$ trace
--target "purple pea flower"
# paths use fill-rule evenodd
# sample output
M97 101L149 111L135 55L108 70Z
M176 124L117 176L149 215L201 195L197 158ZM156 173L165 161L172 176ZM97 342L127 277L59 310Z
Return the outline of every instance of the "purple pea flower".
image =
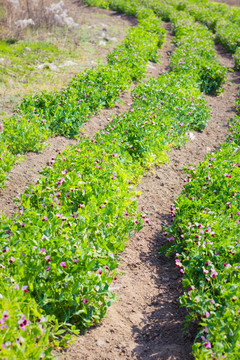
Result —
M9 263L13 263L15 260L16 259L12 256L11 255L9 262Z
M210 313L207 311L203 316L203 318L209 318L210 317Z
M212 346L210 342L209 341L205 343L204 342L204 346L208 349L212 348Z

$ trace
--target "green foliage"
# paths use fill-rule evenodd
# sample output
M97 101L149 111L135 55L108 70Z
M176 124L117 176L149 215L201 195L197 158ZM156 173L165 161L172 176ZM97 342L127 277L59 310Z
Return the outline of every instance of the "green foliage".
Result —
M240 70L240 46L236 51L234 55L233 56L235 67L237 70Z
M236 359L239 352L239 323L238 319L240 306L239 297L239 257L240 253L238 236L239 232L240 201L239 188L240 170L239 166L240 156L239 150L234 143L222 145L221 151L207 157L206 161L200 164L197 169L190 167L186 170L187 176L185 189L172 208L173 224L169 233L169 240L175 239L172 249L176 254L176 264L184 275L183 286L188 290L181 298L181 303L188 308L190 316L189 320L193 318L198 319L203 329L198 333L193 351L197 359L204 359L214 354L217 359L224 355L227 359Z
M54 45L49 42L29 41L16 41L16 39L8 39L0 41L0 57L4 59L0 66L0 76L4 82L6 76L9 72L17 77L22 76L30 71L35 71L36 63L43 62L52 62L56 56L60 56L60 49ZM7 65L8 62L10 62L11 66ZM6 61L6 66L4 65L4 61Z
M240 12L239 7L234 8L229 6L225 4L218 4L205 0L198 1L194 0L183 0L179 1L171 0L167 0L167 3L177 10L182 10L193 16L195 20L200 22L206 25L212 32L216 33L216 37L217 41L225 46L226 50L231 53L235 53L238 49L240 45L240 32L239 28L240 22Z
M42 150L48 137L52 135L63 135L71 138L78 135L80 127L87 121L90 116L104 107L112 108L122 92L128 88L132 81L140 80L145 75L147 62L158 60L157 50L164 42L166 31L160 27L161 21L150 11L145 11L139 18L139 25L131 29L123 44L117 47L109 56L107 66L99 66L95 69L89 69L73 78L67 88L61 91L49 93L45 92L32 96L25 97L20 105L16 110L13 117L4 121L4 130L0 137L0 143L5 143L13 154ZM20 63L27 52L25 42L12 45L1 42L1 48L5 53L18 54ZM1 163L2 181L7 177L7 173L13 163L5 156ZM44 54L44 44L31 43L33 54L40 52ZM138 15L136 11L134 15Z
M19 115L9 119L5 120L4 125L4 131L2 135L1 140L7 144L9 150L13 154L23 154L29 151L41 151L44 147L44 141L47 140L51 133L42 120L37 115L28 117Z
M84 329L99 322L114 298L108 287L116 277L118 253L122 251L130 235L141 228L145 217L136 212L137 207L135 187L138 180L149 166L163 162L166 158L166 151L172 146L179 146L185 139L186 132L190 129L202 130L209 116L209 111L196 84L189 76L171 73L159 77L136 87L133 94L134 103L130 111L112 119L107 127L92 139L81 138L78 145L70 147L51 161L53 166L44 169L44 175L36 185L31 185L21 197L19 212L11 219L2 219L0 231L0 243L3 250L0 255L0 262L5 268L10 278L21 287L26 285L29 292L47 316L52 316L51 323L61 324L60 330L51 330L50 336L59 335L63 332L76 331L74 327Z
M0 311L1 333L0 343L1 353L1 359L7 359L20 360L31 359L35 360L44 358L45 359L52 359L51 352L51 348L49 342L49 336L50 330L49 326L51 319L49 316L43 316L43 312L37 305L33 298L27 293L28 291L27 286L20 286L6 277L6 275L1 274L0 279Z
M185 12L188 8L184 2L179 2L179 3L168 1L169 6L155 0L150 3L143 1L145 5L149 6L163 19L170 21L173 25L173 31L176 36L175 43L178 47L171 56L170 69L171 71L184 73L185 72L192 72L194 77L197 79L200 89L207 94L217 95L223 91L223 86L226 80L226 68L220 64L216 57L214 46L213 36L206 26L195 22L195 18ZM179 11L180 8L185 11Z
M159 164L166 160L166 152L170 147L182 145L186 139L186 132L191 129L202 131L211 115L200 92L219 94L224 83L226 71L216 60L212 36L205 25L198 24L183 11L176 11L169 0L167 5L158 1L88 0L88 4L116 10L138 17L139 25L131 30L124 42L109 55L107 66L87 70L73 79L65 90L25 98L12 119L6 120L1 138L8 144L13 153L41 149L42 143L51 134L61 134L71 137L76 136L80 127L90 115L104 107L112 107L122 91L129 87L130 82L143 78L148 60L157 61L157 47L163 44L165 33L153 12L172 22L176 36L176 49L171 57L170 72L148 82L139 84L132 93L133 103L131 110L112 119L107 127L92 139L80 138L78 145L70 147L51 160L51 166L44 169L43 176L35 185L31 185L20 198L19 211L12 219L2 218L0 226L0 261L3 275L0 279L3 295L0 299L0 311L11 312L12 324L7 324L11 330L3 340L6 345L6 357L21 358L22 345L16 344L14 329L21 327L18 318L24 314L29 331L24 333L25 353L32 359L40 359L45 352L45 358L51 359L49 342L64 344L70 338L70 334L98 323L115 297L108 288L116 276L118 257L132 233L142 228L145 216L137 213L136 185L146 169L155 164ZM239 270L239 159L239 120L237 116L230 124L231 135L228 143L213 157L209 158L196 169L189 167L185 192L172 207L173 221L169 241L175 239L173 250L177 252L176 264L184 275L183 286L192 288L181 297L182 304L188 307L191 318L201 319L202 328L193 349L198 359L205 359L215 352L218 356L227 355L229 359L235 359L239 350L239 326L236 320L240 305L238 296ZM12 160L8 148L2 146L2 152L7 159L6 166L10 166ZM182 1L178 8L185 11L189 7ZM8 306L3 302L8 294ZM226 8L222 7L219 12L225 13ZM202 20L207 23L205 11ZM18 149L16 144L24 138Z
M226 50L230 52L231 53L235 53L238 48L239 48L240 44L240 32L239 25L233 24L232 24L228 21L221 20L217 25L216 30L216 37L217 41L225 46Z
M239 242L240 220L240 153L239 149L240 141L240 125L238 113L229 123L230 136L227 141L218 152L207 156L205 161L200 164L197 169L191 166L185 169L187 174L185 188L182 194L171 207L172 219L172 227L168 230L169 252L176 253L176 264L183 276L183 285L187 290L181 298L181 304L189 309L188 321L196 318L200 323L201 327L193 347L193 353L196 358L202 360L213 356L217 359L224 357L235 360L239 353L240 335L239 320L240 309L239 290L240 276L239 272L240 266L239 262L240 250ZM236 110L239 114L240 99L239 94L236 101Z
M2 187L4 186L4 182L7 178L7 174L11 169L14 164L16 159L15 155L11 154L13 153L9 151L8 147L4 144L0 144L0 187Z

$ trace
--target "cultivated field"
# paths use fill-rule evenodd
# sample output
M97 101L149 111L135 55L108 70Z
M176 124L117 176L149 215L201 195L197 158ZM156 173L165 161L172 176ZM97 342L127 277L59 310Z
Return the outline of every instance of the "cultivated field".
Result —
M1 359L144 359L223 359L235 360L239 357L240 275L240 109L240 8L209 1L177 0L87 0L76 3L35 2L36 9L27 2L11 1L0 4L1 29L0 56L2 103L0 130L0 206L1 212L0 237L1 241L0 268Z

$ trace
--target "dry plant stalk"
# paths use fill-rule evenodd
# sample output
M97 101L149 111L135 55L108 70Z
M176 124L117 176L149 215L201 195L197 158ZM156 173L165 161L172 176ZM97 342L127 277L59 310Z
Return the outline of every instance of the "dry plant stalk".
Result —
M56 3L56 0L1 0L0 5L2 4L6 10L7 15L5 19L5 24L8 29L9 36L10 35L18 38L21 34L24 29L29 26L33 27L38 28L43 25L49 28L55 24L53 13L48 11L48 8L54 3Z

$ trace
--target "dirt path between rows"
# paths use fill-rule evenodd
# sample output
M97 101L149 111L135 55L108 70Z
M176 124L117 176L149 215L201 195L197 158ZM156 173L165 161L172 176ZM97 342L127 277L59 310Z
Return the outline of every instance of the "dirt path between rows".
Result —
M0 214L11 216L16 212L17 207L14 201L14 198L26 190L29 185L35 183L41 175L41 172L46 165L48 165L52 158L56 156L58 152L62 152L65 148L78 142L78 139L68 139L62 136L59 136L48 139L48 145L43 151L38 153L32 152L27 153L23 161L15 164L9 175L9 178L4 189L0 189ZM111 117L129 110L132 103L131 92L138 83L133 83L129 91L125 91L112 109L102 109L100 113L90 118L83 128L85 130L82 135L92 137L98 131L104 128ZM97 13L106 15L109 14L109 17L114 17L122 22L125 21L127 26L133 26L137 24L136 19L132 17L112 11L103 10L96 8L88 7L79 3L79 11L82 12L82 16L92 16L92 14ZM169 52L172 48L170 44L170 34L168 36L164 50L159 50L159 54L161 55L161 64L148 62L147 69L146 80L150 77L157 77L161 72L166 70L168 66L167 52Z
M139 210L147 214L150 219L150 224L144 228L132 238L121 258L119 269L124 274L115 281L112 288L120 299L108 310L107 318L102 320L100 325L88 330L84 336L79 336L76 341L58 360L117 360L121 359L142 360L192 360L191 349L196 333L197 325L192 324L188 332L182 332L186 311L179 308L178 298L182 294L181 277L174 265L174 260L158 256L158 248L166 242L163 232L162 227L170 225L170 205L183 189L184 174L182 169L190 163L197 165L199 161L202 161L207 153L219 149L219 145L226 140L228 118L234 116L233 106L240 80L239 73L228 72L228 77L230 81L226 84L224 93L217 97L208 96L207 100L212 109L211 121L202 133L192 132L188 134L189 140L181 150L174 149L169 153L170 163L156 168L154 172L147 173L138 188L143 192L139 199ZM233 62L230 56L225 54L222 48L218 46L217 51L220 61L229 68L233 68ZM163 50L164 62L168 63L167 52Z
M202 160L207 153L218 149L220 144L226 139L228 118L234 116L233 106L239 83L239 73L228 72L228 78L232 81L226 84L224 93L217 97L207 97L209 104L212 108L212 118L205 130L201 133L192 132L188 133L189 141L181 150L174 149L169 153L170 163L156 168L145 176L138 188L143 192L139 199L139 210L147 214L150 219L150 224L146 226L130 240L129 244L121 257L121 263L119 269L123 274L113 283L112 288L119 298L108 311L108 317L102 320L99 325L88 330L84 336L79 336L76 342L58 358L62 360L119 360L123 359L140 360L192 360L191 349L196 332L196 325L192 325L188 332L182 332L186 311L179 308L178 299L182 292L181 277L174 265L174 259L168 259L158 256L159 246L165 243L166 239L163 235L162 227L170 225L170 205L182 190L184 175L182 168L190 163L195 164ZM7 188L0 192L0 209L5 208L6 215L12 215L16 209L12 199L40 176L39 172L56 153L75 141L58 138L51 139L52 145L40 154L28 154L25 161L15 166L7 183ZM93 136L95 132L104 127L111 116L121 113L129 109L132 101L130 94L126 92L113 109L105 109L99 115L92 117L85 127L87 136ZM169 58L172 47L170 43L172 39L170 24L165 24L168 34L166 44L161 51L161 65L149 64L149 76L156 76L168 70ZM230 56L226 55L221 47L217 47L220 60L229 68L233 68L233 62Z
M14 199L17 195L23 192L29 185L35 183L40 176L40 173L43 169L58 152L63 150L67 147L78 142L76 139L68 139L62 136L59 136L48 139L48 145L43 151L38 153L32 152L27 153L23 161L17 164L15 164L9 175L9 178L4 189L0 189L0 214L2 213L8 216L12 216L16 212L17 208ZM111 27L116 22L123 27L128 28L137 24L137 20L135 18L111 11L86 6L81 4L81 1L75 1L74 10L79 13L75 17L77 18L79 23L93 20L92 21L93 25L99 24L106 27ZM99 129L96 125L96 119L99 124L101 124L102 119L126 110L130 107L131 101L130 92L126 91L117 103L114 108L102 110L99 115L94 117L89 121L89 125L86 126L87 133L90 137L92 131L96 132ZM107 51L96 44L96 51L99 56L105 54L106 56L113 46L109 47ZM115 48L123 39L124 31L116 33ZM82 67L92 67L91 63L85 63ZM93 56L94 60L96 60L96 56ZM71 3L68 7L71 9ZM104 20L105 24L101 24ZM95 127L91 125L95 123Z

